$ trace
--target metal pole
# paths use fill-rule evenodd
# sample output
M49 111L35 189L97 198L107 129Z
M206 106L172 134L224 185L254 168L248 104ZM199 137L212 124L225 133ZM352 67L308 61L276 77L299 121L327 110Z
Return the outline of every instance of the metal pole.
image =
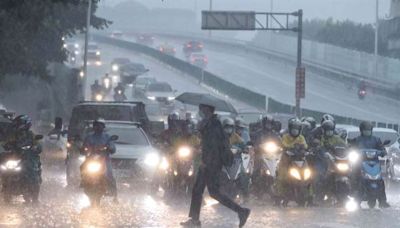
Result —
M210 0L209 3L209 10L212 11L213 0ZM213 31L209 30L209 34L208 35L210 39L212 35L212 32Z
M303 14L303 10L299 10L298 13L298 37L297 44L298 48L297 53L297 69L300 69L302 66L302 24ZM295 110L296 108L296 116L299 117L301 116L300 103L300 97L296 96L296 105ZM296 77L298 77L297 73L296 72Z
M87 62L88 44L89 38L90 26L91 14L92 0L88 0L88 8L86 26L85 41L84 58L84 63L83 67L84 77L83 90L87 89L86 88L87 76ZM83 94L85 94L85 91L83 91Z
M374 50L375 60L375 77L379 78L378 77L378 57L379 59L378 52L378 43L379 35L378 37L379 23L379 0L376 0L376 17L375 34L375 46Z

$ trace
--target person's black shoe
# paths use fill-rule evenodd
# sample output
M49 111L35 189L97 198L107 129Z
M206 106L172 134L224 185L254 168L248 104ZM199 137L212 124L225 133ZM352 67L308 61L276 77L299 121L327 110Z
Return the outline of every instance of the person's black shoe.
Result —
M179 224L183 227L201 227L201 222L198 220L190 219L184 222L182 222Z
M383 203L379 203L379 207L383 209L388 208L391 206L386 202L381 202Z
M244 226L250 214L251 210L247 208L242 209L238 214L240 222L239 225L240 228Z

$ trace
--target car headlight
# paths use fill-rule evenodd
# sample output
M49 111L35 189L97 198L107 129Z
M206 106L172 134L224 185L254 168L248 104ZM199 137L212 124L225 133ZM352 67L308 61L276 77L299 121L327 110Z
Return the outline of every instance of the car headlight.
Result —
M96 55L100 56L99 55L101 54L100 51L96 51Z
M119 70L119 66L117 64L113 64L112 67L113 72L114 71L118 71Z
M168 100L169 101L175 100L175 97L169 97L167 98Z
M341 172L347 172L350 168L349 164L345 163L337 163L336 165L337 169Z
M102 101L103 99L103 95L99 94L97 94L95 98L97 102L98 101Z
M264 151L268 153L272 153L273 154L279 151L279 149L278 145L274 142L268 142L264 144L263 143L263 147L262 145Z
M102 64L102 62L101 61L97 61L94 63L98 66L101 66Z
M360 154L356 151L350 151L348 155L349 161L354 164L355 163L357 163L358 162L360 158Z
M159 166L160 169L165 171L166 170L169 168L169 164L168 160L164 157L163 157Z
M69 142L67 142L66 146L67 148L71 148L72 144Z
M144 162L145 162L145 164L151 167L155 167L159 164L160 160L160 158L158 154L156 153L151 153L147 155Z
M75 61L75 57L72 57L71 60L74 61Z
M69 46L67 44L63 44L63 47L66 48Z
M79 75L82 79L84 76L84 72L82 71L80 71Z
M156 97L154 96L149 96L147 98L150 100L154 100L152 101L156 100Z
M86 168L89 173L96 173L100 171L102 166L100 162L96 161L92 161L87 164L87 168Z
M188 147L183 147L179 148L178 152L178 156L181 158L185 158L190 156L191 154L191 149Z
M77 43L75 43L74 46L75 48L79 48L79 44Z
M74 51L75 55L79 55L79 51Z
M19 171L20 169L19 165L20 161L21 160L9 160L7 161L1 166L2 170L15 170Z
M291 176L298 180L301 180L301 176L299 170L295 168L291 168L289 172Z
M304 180L306 180L310 179L312 174L311 169L307 168L304 170Z

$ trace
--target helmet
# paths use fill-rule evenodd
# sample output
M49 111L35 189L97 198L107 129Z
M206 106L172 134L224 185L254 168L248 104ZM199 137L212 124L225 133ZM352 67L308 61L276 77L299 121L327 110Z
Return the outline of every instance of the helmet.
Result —
M291 118L290 120L289 118L288 124L289 134L294 137L295 137L299 136L302 128L302 124L300 120L297 118Z
M99 118L94 121L93 122L93 127L97 125L103 125L101 126L105 127L105 119L101 118Z
M324 133L324 135L328 136L332 136L334 135L335 125L333 121L329 120L325 120L322 124L321 127Z
M236 118L235 122L235 126L239 128L247 128L247 126L242 118L238 117L239 118Z
M276 120L274 120L273 123L273 130L278 133L281 131L282 127L282 123L280 121Z
M222 125L225 133L229 135L230 135L234 132L235 128L235 123L233 119L231 118L227 118L223 120Z
M12 121L14 126L18 129L21 130L29 130L32 125L32 121L30 117L27 115L19 115Z
M372 134L373 127L372 123L367 121L364 121L360 123L359 128L362 136L371 136Z
M175 111L176 112L172 112L168 117L169 120L179 120L180 118L179 112Z
M336 124L335 121L334 117L332 115L328 114L324 114L322 117L321 122L321 126L323 122L327 120L331 120L334 124Z
M234 127L235 125L235 123L233 119L231 118L225 118L222 123L223 127L230 126Z
M316 126L316 121L314 117L310 117L311 116L307 117L303 117L302 119L302 122L305 123L305 122L309 123L309 127L312 129L314 129Z

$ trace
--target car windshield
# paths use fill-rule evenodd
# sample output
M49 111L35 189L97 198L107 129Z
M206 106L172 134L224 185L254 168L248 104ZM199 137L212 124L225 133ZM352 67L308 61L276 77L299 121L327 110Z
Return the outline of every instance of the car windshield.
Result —
M146 146L150 145L143 131L138 128L132 127L117 127L111 126L113 127L107 127L106 129L106 133L110 135L115 135L119 136L119 139L114 143L119 144L126 144L140 146Z
M381 139L382 143L383 142L386 140L390 140L390 144L388 145L392 145L398 138L398 134L395 132L388 132L384 131L374 130L373 133L373 135ZM352 139L357 137L360 135L359 131L350 131L352 132L348 132L348 139Z
M246 124L255 123L261 120L262 118L262 114L260 113L242 113L238 115L240 116L238 117L241 117L244 121Z
M153 83L155 84L150 84L148 88L148 91L167 92L172 92L172 90L171 86L165 83Z
M137 78L136 83L139 84L146 84L155 82L155 79L151 78Z
M120 65L130 63L130 60L126 58L117 58L119 59L115 59L114 58L113 63L118 64L122 64Z
M192 57L195 58L203 58L206 57L202 54L192 54Z
M100 118L107 120L124 121L138 121L132 119L131 115L132 111L130 106L116 105L85 105L81 106L76 106L73 110L71 121L71 125L80 125L85 124L86 121L91 121Z

